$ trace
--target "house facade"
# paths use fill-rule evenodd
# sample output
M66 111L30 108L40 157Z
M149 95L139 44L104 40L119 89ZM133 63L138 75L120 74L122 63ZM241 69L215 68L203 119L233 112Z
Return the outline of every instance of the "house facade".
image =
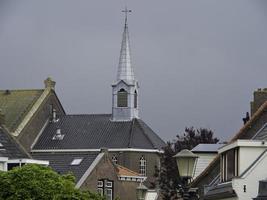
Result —
M261 179L255 178L258 176L255 173L261 172L256 167L256 165L249 170L254 169L254 173L248 174L249 168L252 163L256 162L264 150L264 145L262 145L266 140L265 125L267 121L267 89L259 89L254 92L254 98L251 104L251 112L250 118L246 121L244 125L225 147L222 147L219 151L220 155L216 156L204 171L193 181L192 186L199 188L201 199L225 199L229 198L238 199L246 199L241 195L249 195L255 198L258 191L254 188L259 186L259 180L267 178L265 174L261 174ZM245 184L248 180L253 182L253 185L249 184L249 186ZM249 179L249 177L257 179L256 183ZM254 193L250 193L253 189Z

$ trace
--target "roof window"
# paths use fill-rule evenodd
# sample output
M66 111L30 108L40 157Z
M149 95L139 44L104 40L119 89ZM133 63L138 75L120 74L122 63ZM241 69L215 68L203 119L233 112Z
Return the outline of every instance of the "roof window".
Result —
M81 161L82 163L83 158L77 158L73 159L73 161L71 163L71 165L80 165Z

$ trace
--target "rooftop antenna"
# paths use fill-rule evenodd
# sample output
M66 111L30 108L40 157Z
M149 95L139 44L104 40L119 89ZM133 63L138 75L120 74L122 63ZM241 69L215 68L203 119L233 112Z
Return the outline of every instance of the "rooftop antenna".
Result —
M127 5L124 10L121 11L125 13L125 26L127 26L127 19L128 13L132 12L132 10L128 10L127 7Z

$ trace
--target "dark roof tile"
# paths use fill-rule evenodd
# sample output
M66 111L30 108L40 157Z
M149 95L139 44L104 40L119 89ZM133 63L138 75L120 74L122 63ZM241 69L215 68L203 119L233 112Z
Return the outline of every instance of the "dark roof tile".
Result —
M49 161L49 166L50 166L57 172L61 174L73 173L76 179L77 183L83 175L93 162L96 158L99 153L100 152L70 152L68 153L64 152L64 153L60 152L54 153L56 152L48 153L50 152L47 152L43 153L32 153L32 157L36 159L45 160ZM82 160L79 165L71 165L71 162L77 158L82 158Z
M141 119L134 119L133 121L117 122L111 121L111 115L107 114L100 114L98 115L64 115L59 117L59 121L55 123L49 123L41 135L34 147L35 151L37 149L99 149L103 147L110 148L129 148L152 149L161 149L165 144ZM61 134L65 134L63 140L51 140L56 133L57 129L61 129Z

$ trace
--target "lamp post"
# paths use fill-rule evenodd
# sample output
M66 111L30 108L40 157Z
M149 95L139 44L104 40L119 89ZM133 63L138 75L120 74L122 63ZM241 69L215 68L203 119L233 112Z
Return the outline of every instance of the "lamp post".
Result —
M184 182L185 184L184 192L183 197L184 200L189 199L197 199L196 194L192 194L192 198L190 195L188 189L189 191L189 181L193 176L195 169L196 164L198 156L187 149L184 149L182 150L174 156L172 157L176 158L177 165L180 176Z
M145 200L146 193L148 189L147 188L141 181L139 185L136 189L136 192L137 200Z

